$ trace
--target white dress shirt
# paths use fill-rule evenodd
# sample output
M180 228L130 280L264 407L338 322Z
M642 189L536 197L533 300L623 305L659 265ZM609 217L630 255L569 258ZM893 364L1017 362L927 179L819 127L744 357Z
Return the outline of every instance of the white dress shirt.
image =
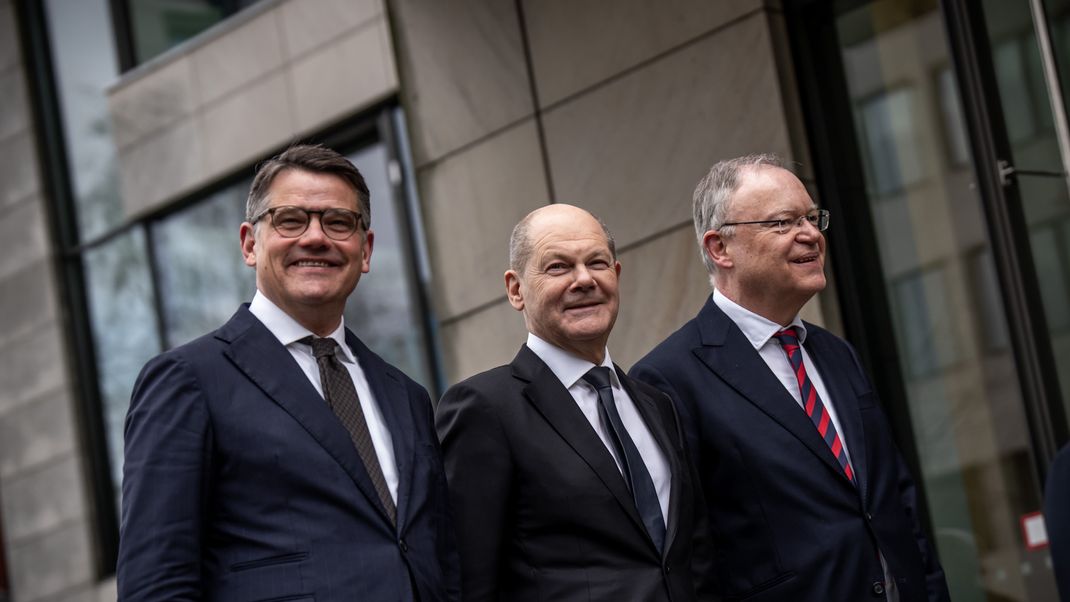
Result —
M715 289L713 293L713 301L738 327L781 383L802 409L804 406L797 378L786 353L780 343L773 335L788 326L794 326L799 341L806 372L823 404L839 436L842 446L850 462L849 443L841 426L835 407L835 402L824 385L821 375L805 348L806 328L798 314L787 326L782 326L742 307Z
M713 301L739 328L772 371L800 406L804 408L801 392L793 369L785 351L774 335L785 327L771 321L742 307L715 289L713 293ZM797 314L789 325L795 328L799 341L806 373L818 394L838 434L844 451L850 463L849 443L839 420L835 407L835 402L824 385L819 371L805 349L806 327ZM899 602L898 589L882 554L878 551L885 577L885 589L886 599L890 602Z
M526 345L543 361L566 388L623 473L622 463L606 429L599 417L598 408L599 400L597 390L582 378L595 364L577 357L529 333ZM668 526L668 511L671 487L671 473L666 455L654 439L635 405L621 385L607 348L601 365L610 369L614 401L624 427L635 444L652 479L658 498L663 519Z
M344 317L338 327L328 336L338 343L336 350L342 365L348 370L358 395L375 451L392 498L397 504L398 475L391 434L387 428L379 404L375 401L364 373L352 351L345 342ZM311 347L297 341L314 334L278 307L258 290L254 295L249 310L286 348L298 363L305 375L322 397L323 393L318 364Z

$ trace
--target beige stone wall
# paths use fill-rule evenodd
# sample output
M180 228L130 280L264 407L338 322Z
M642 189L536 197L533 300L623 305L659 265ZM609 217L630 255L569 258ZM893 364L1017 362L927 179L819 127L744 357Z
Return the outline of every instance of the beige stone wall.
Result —
M461 0L457 1L391 0L390 7L403 100L409 123L433 269L435 304L440 322L450 383L510 359L526 336L521 317L505 302L503 281L510 228L528 211L551 202L568 202L588 208L605 220L616 235L622 263L622 312L610 343L616 361L627 366L698 311L709 292L690 221L690 193L712 162L749 152L772 151L806 165L799 113L778 3L759 0L587 0ZM805 311L808 318L822 319L816 302Z
M123 207L127 216L132 218L159 208L241 168L245 168L271 152L396 94L397 80L390 37L382 0L278 0L261 2L190 41L124 75L110 91L109 100L118 152Z
M4 149L0 170L0 389L0 518L4 530L4 549L14 601L95 600L96 593L90 505L83 475L86 462L78 441L72 379L69 373L52 244L27 88L27 75L18 44L15 15L11 0L0 0L0 99L0 148Z

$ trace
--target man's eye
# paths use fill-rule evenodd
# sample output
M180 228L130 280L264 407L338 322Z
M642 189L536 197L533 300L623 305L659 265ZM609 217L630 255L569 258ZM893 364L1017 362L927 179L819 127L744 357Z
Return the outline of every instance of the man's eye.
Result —
M299 227L303 226L306 220L301 217L296 215L284 214L276 217L276 223L279 227L288 228Z
M546 271L550 273L562 273L568 270L568 265L561 263L553 263L547 266Z
M609 263L605 260L595 260L588 264L590 268L595 269L606 269L609 267Z

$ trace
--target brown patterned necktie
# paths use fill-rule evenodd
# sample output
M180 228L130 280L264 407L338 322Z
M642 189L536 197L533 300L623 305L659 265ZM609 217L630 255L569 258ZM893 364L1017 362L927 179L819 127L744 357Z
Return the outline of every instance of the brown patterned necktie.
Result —
M392 523L396 525L396 507L385 480L370 434L358 395L349 372L341 363L336 355L337 343L333 338L306 337L298 341L311 346L318 365L324 395L329 405L348 431L385 510Z

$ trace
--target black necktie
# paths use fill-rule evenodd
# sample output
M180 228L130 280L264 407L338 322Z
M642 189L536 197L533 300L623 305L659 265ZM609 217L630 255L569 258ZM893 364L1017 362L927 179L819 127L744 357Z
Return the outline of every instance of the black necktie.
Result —
M597 391L599 399L599 416L606 427L622 465L622 472L631 491L639 514L650 536L658 550L662 551L666 529L658 497L651 477L639 452L624 426L615 405L610 378L611 374L609 367L594 367L583 376L583 380L592 385Z
M396 507L385 480L370 434L357 392L348 371L339 361L336 354L337 343L334 339L307 337L298 341L311 346L318 364L324 396L331 408L348 431L385 510L392 523L396 525Z

